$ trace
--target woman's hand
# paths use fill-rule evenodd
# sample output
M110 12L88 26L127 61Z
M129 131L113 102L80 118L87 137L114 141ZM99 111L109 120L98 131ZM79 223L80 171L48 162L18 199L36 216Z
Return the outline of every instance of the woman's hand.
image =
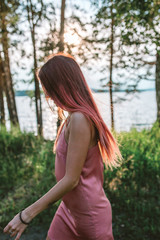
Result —
M22 234L27 227L27 225L22 223L19 216L19 212L7 225L4 229L4 233L10 234L11 238L12 237L16 236L15 240L19 240ZM22 219L27 222L31 221L31 219L26 215L25 210L23 210L22 215Z

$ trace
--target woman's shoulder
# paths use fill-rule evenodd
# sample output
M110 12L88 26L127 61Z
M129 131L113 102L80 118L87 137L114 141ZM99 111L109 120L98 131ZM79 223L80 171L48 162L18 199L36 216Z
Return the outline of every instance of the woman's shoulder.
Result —
M94 146L97 142L96 130L94 126L94 124L91 124L84 113L77 111L72 113L71 113L69 117L68 118L68 123L66 129L66 133L65 137L68 143L68 141L70 132L77 132L78 134L79 130L82 134L90 135L91 140L90 145L90 147Z
M84 113L83 113L79 111L75 111L77 112L73 112L70 117L70 124L77 128L85 126L83 127L90 127L89 121L88 120Z
M71 118L73 119L77 119L75 120L79 119L83 119L86 118L85 114L79 111L77 111L72 113L71 114Z

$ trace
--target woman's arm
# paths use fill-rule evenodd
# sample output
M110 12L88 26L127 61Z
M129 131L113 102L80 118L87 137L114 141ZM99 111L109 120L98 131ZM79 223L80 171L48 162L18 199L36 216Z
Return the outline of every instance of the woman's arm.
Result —
M70 177L67 177L66 175L44 195L34 203L28 207L22 212L24 213L25 211L25 218L26 222L28 222L30 221L41 212L60 199L68 192L70 192L75 186L76 188L77 183L73 181Z
M67 152L66 161L66 169L64 177L53 187L44 195L39 199L31 205L26 208L22 213L22 217L24 221L28 222L30 221L41 212L60 199L68 192L77 186L79 179L87 154L91 136L90 126L88 121L83 114L79 112L74 112L76 113L72 113L70 121L70 132L69 136ZM4 228L4 232L8 233L11 229L15 229L15 232L10 236L14 236L18 233L16 240L18 240L25 229L27 225L21 224L18 214L8 223L8 225Z

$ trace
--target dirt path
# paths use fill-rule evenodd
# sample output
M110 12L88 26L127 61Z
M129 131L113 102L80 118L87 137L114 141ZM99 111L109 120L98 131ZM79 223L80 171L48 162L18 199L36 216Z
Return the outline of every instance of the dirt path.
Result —
M32 228L31 227L23 233L20 239L21 240L45 240L47 235L48 228L43 226L38 226L37 228L37 226ZM16 238L14 237L12 238L8 235L0 233L0 240L13 240Z

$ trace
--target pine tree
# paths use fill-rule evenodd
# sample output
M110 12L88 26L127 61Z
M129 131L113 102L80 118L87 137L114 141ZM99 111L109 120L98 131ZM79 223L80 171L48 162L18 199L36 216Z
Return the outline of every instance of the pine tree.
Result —
M0 51L0 124L3 126L5 126L5 116L4 101L4 72L2 60L1 53Z
M34 82L35 88L35 97L36 113L37 123L38 135L43 135L42 115L42 104L40 91L40 87L39 82L36 75L36 72L38 68L38 63L36 39L36 28L40 25L38 24L42 21L44 6L43 1L38 1L33 3L32 0L27 0L22 4L24 4L23 7L26 12L26 17L28 21L29 25L32 43L32 45L33 53L32 51L33 56L33 60L34 64L33 69ZM37 8L37 5L41 7Z
M10 46L9 37L9 28L14 29L14 25L18 20L18 15L16 12L19 6L19 2L10 0L6 1L2 0L0 3L0 19L1 39L1 44L2 48L3 56L1 54L1 87L3 86L3 89L1 88L1 104L2 110L1 108L2 119L3 117L3 102L2 97L3 99L4 88L6 96L9 114L11 125L18 126L19 128L19 123L18 118L14 92L13 85L12 76L10 66L10 61L9 50ZM3 83L2 85L2 76L4 72Z
M65 20L65 10L66 0L62 0L61 3L61 8L60 25L59 40L58 44L59 50L59 52L64 52L64 36ZM57 133L60 125L62 124L61 116L58 108L58 115L57 128Z
M126 45L130 44L136 44L140 48L144 47L142 51L141 49L142 56L138 55L139 66L145 66L146 73L140 76L139 75L139 80L144 79L147 81L155 81L156 96L157 108L157 119L160 127L160 47L159 49L160 43L160 2L156 0L152 1L148 0L143 0L139 1L137 0L133 1L127 0L124 5L124 1L120 0L121 1L115 0L119 10L120 15L123 20L125 27L125 29L128 31L122 32L122 37ZM155 74L152 73L153 67L155 67ZM153 58L153 56L155 60L146 60L149 58ZM133 42L133 38L135 39Z

